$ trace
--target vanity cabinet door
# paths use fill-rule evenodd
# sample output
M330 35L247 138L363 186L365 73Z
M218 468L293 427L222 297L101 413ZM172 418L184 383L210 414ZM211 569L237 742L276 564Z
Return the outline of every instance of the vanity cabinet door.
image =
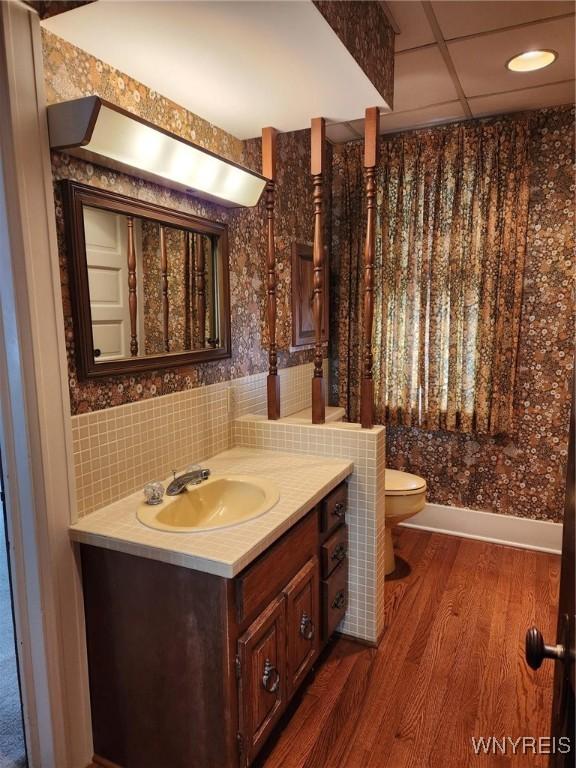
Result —
M239 687L239 721L242 751L242 765L249 765L262 746L284 710L287 696L286 687L286 598L282 594L267 607L238 640L238 654L240 674Z
M289 699L292 694L299 686L315 660L318 653L320 629L319 624L319 560L316 556L309 560L306 564L291 581L284 591L287 603L287 695Z
M339 623L344 617L346 612L348 600L348 562L344 559L330 575L327 579L322 581L323 621L323 638L326 640L332 635Z

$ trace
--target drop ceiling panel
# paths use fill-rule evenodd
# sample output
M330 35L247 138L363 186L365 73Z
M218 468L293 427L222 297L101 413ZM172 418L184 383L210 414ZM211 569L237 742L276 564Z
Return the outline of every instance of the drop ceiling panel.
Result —
M320 115L337 122L363 117L366 106L385 106L381 96L310 0L301 1L253 2L248 0L213 2L144 2L102 0L45 20L43 24L51 31L239 138L260 136L262 126L272 125L284 132L309 127L311 118Z
M401 51L434 43L435 37L422 6L420 2L414 2L410 0L388 0L387 5L400 29L400 33L395 37L395 51Z
M448 102L457 99L456 89L437 45L425 48L417 49L397 54L395 58L395 78L394 111L404 111L423 107L433 104Z
M548 84L574 78L574 21L572 17L558 19L505 31L491 33L477 37L448 43L448 48L461 84L467 97L503 92ZM555 50L559 55L557 61L545 69L528 73L520 73L510 72L505 65L510 58L521 52L540 48Z
M456 101L447 104L435 105L418 110L401 113L396 112L380 115L380 133L389 133L429 125L433 125L463 119L464 113L460 103ZM364 120L351 121L352 128L362 135L364 131Z
M468 103L474 116L479 116L534 109L573 103L575 95L575 81L571 81L563 83L548 85L506 93L496 94L469 99Z
M531 0L527 2L520 2L516 0L479 0L448 2L439 2L435 0L432 5L443 35L446 39L475 34L518 25L563 14L569 14L574 12L574 3L570 1L558 0Z

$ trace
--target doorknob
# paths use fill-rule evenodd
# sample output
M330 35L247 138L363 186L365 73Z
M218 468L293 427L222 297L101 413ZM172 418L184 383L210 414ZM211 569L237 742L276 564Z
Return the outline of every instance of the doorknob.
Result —
M561 644L550 646L545 644L541 633L536 627L532 627L526 632L525 650L526 660L528 664L532 669L537 670L545 659L563 660L567 657L565 646Z

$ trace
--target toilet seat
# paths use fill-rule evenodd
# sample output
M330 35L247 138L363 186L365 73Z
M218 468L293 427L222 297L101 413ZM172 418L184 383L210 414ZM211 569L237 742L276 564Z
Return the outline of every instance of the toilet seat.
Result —
M426 490L426 483L425 479L416 475L409 473L392 469L385 469L385 495L390 496L406 496L420 494Z

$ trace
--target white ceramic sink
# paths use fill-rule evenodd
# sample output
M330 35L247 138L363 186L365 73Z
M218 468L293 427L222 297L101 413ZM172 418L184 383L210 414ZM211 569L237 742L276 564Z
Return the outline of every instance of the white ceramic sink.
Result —
M180 494L174 497L166 497L160 505L152 506L143 503L138 507L137 518L145 525L163 531L192 533L234 526L253 519L269 511L278 502L280 495L278 486L271 480L254 476L231 475L229 476L214 476L196 486L190 486Z

